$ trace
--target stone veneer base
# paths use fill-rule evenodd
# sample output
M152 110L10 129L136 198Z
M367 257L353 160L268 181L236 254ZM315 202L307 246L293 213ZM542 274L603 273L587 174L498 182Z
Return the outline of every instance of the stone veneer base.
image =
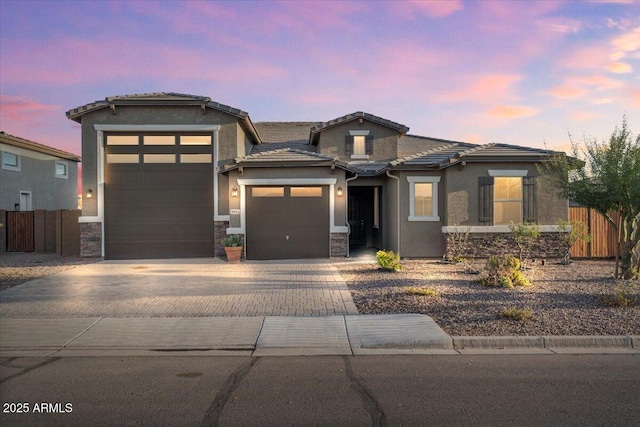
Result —
M80 223L80 253L81 257L93 258L102 257L102 223Z
M466 248L463 252L463 256L467 257L472 256L482 258L499 255L519 255L519 249L511 233L470 233L466 243ZM560 257L559 252L561 241L562 233L556 232L541 232L539 238L532 244L529 258L547 258ZM449 245L451 237L446 234L446 244Z
M345 233L331 233L331 238L330 257L347 257L348 239L348 235Z

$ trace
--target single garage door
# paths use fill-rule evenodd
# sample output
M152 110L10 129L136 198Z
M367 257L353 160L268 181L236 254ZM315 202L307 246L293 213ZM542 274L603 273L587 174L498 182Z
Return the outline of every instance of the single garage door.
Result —
M174 136L176 143L168 146L156 145L144 145L141 137L139 145L111 147L107 144L105 178L105 258L112 259L210 257L214 255L213 196L211 154L197 154L198 147L181 148L179 144L180 138ZM207 152L206 146L199 149Z
M329 186L248 186L246 220L246 253L247 259L261 260L276 259L329 258Z

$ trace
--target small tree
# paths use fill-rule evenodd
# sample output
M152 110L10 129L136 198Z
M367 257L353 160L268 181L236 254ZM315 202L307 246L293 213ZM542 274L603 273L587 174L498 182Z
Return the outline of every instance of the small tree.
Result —
M509 226L516 244L519 249L519 259L523 269L526 265L526 262L530 254L532 245L540 237L540 229L538 225L534 223L525 223L517 224L510 222Z
M564 221L558 221L558 231L561 235L560 239L561 243L559 249L561 257L561 263L567 266L570 262L570 253L573 246L580 241L591 242L591 236L588 231L588 227L582 222L574 220L570 222Z
M464 260L464 256L467 250L467 243L470 233L470 227L467 227L463 232L457 224L453 231L447 231L447 250L445 257L447 261L458 263Z
M563 154L556 155L539 167L540 172L558 191L559 195L594 209L607 219L617 233L617 262L620 258L620 272L616 261L616 277L632 278L634 267L640 266L640 260L636 259L640 254L638 247L640 243L640 134L634 139L627 127L625 116L621 128L616 127L608 141L599 142L593 138L584 138L584 148L580 147L571 140L573 158L569 158ZM619 220L611 213L617 211Z

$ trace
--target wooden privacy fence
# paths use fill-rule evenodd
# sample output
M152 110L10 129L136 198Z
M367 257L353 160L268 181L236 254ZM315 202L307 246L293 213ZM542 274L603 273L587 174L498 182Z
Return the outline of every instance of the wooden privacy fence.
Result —
M47 252L70 256L80 256L80 230L78 219L80 214L80 210L68 210L48 211L44 210L28 211L0 211L0 223L4 225L0 229L0 252Z
M575 244L571 251L571 256L577 258L584 257L603 258L614 257L616 253L617 235L615 230L603 215L592 209L584 207L569 207L569 221L580 221L586 225L591 235L591 242L580 242ZM617 222L618 214L615 213L611 215Z
M8 211L6 214L7 245L6 250L9 252L30 252L34 251L34 212L32 211L23 212L19 211Z

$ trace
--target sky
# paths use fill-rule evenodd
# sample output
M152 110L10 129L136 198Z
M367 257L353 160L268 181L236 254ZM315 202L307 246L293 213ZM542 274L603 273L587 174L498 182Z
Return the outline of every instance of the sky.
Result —
M571 135L576 142L585 137L607 139L626 115L631 132L640 133L640 1L624 0L564 1L302 1L64 1L0 0L0 128L4 132L81 155L80 125L66 118L65 111L111 96L155 92L174 92L208 96L214 101L247 111L252 121L327 121L359 110L409 126L410 134L476 143L496 142L567 151Z

